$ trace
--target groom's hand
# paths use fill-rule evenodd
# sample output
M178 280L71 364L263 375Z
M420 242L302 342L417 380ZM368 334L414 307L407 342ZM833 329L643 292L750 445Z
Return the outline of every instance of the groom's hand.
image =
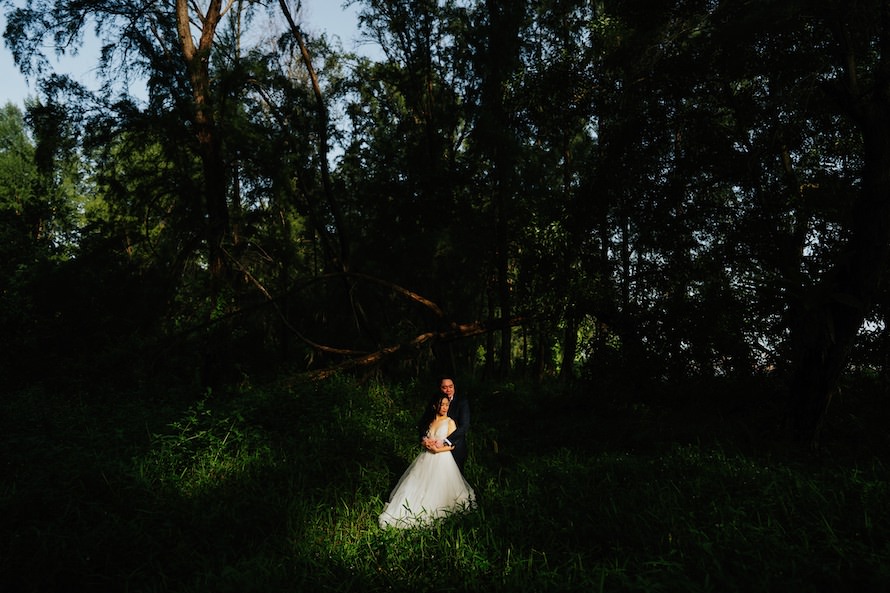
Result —
M434 452L438 449L441 449L443 446L443 441L424 436L421 442L424 447L428 450Z

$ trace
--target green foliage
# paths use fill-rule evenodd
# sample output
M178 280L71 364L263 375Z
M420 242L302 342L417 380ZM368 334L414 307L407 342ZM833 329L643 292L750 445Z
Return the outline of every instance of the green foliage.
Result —
M10 9L5 38L21 69L35 73L41 94L24 119L11 108L2 113L0 222L3 320L12 326L0 341L7 376L88 383L117 370L119 382L155 379L225 392L286 367L302 371L387 351L376 371L407 377L445 366L480 374L513 368L528 376L639 378L677 381L692 376L746 377L793 363L797 344L833 352L830 374L810 373L828 393L864 318L883 329L886 299L880 285L890 224L883 187L889 160L882 121L888 102L880 90L882 3L668 2L644 9L634 3L537 0L524 2L357 2L364 34L381 49L378 60L350 55L320 36L304 35L317 89L290 27L284 27L275 3L237 2L217 29L199 98L183 62L172 4L154 3L139 11L114 1L62 2L30 0ZM47 70L46 46L73 52L90 25L104 43L97 70L105 87L97 94ZM884 369L883 335L873 335L873 347L853 348L858 367ZM478 322L498 328L477 339L433 343L433 337ZM144 76L148 97L134 99L127 91L131 75ZM397 295L400 286L435 304L427 308ZM211 107L212 121L198 119L194 99ZM347 269L364 280L329 274Z
M420 530L380 530L376 521L388 492L417 451L412 426L424 398L413 385L362 384L338 380L253 389L234 397L164 393L107 393L104 398L29 390L8 395L0 404L4 478L0 496L0 585L25 592L61 588L200 591L324 590L329 591L692 591L883 590L890 582L887 566L890 491L881 459L839 439L836 457L813 459L783 448L764 454L737 438L745 432L726 432L715 442L699 424L677 425L681 414L667 414L643 397L636 406L618 406L550 386L473 386L474 423L467 477L480 495L479 509ZM665 439L658 427L665 423L688 437ZM834 435L862 435L838 425ZM869 417L868 435L882 421ZM875 397L861 391L859 406Z
M0 113L0 279L0 290L2 325L16 338L0 341L0 351L7 355L13 342L21 340L24 329L19 321L28 317L30 305L25 288L29 275L29 268L45 257L45 249L35 237L35 220L39 220L37 213L40 209L35 196L35 187L38 174L33 160L34 147L27 134L27 130L21 111L7 102Z

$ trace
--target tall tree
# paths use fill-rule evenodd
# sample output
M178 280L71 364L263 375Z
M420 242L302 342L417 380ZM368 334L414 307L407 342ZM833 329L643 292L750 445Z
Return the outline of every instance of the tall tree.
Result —
M44 47L55 47L57 53L77 53L89 23L93 23L95 35L103 42L98 71L105 76L104 85L109 91L137 76L147 77L150 94L155 95L159 86L179 86L187 88L191 99L186 111L203 169L203 188L200 197L206 219L205 231L208 267L213 284L218 288L223 281L226 271L223 243L229 231L227 192L227 175L215 105L212 72L212 52L218 25L235 0L208 0L204 9L198 3L185 0L170 0L161 3L147 2L140 6L117 0L94 0L87 2L69 2L61 0L28 0L24 7L14 9L9 15L5 35L18 65L26 74L43 73L48 67L47 57L41 52ZM178 74L179 81L164 78L171 72ZM169 60L178 56L179 69ZM162 93L170 98L176 93Z
M211 52L220 20L231 7L235 0L228 0L224 8L222 0L209 0L203 11L198 3L185 0L175 0L175 16L181 54L185 64L192 92L194 132L198 143L204 172L204 197L207 215L207 234L209 271L218 288L225 275L226 262L222 245L229 231L229 215L227 195L227 171L223 160L220 134L215 117L215 104L211 84Z
M517 192L515 173L519 157L518 142L512 116L516 109L509 98L516 92L510 85L520 66L521 34L525 25L526 1L504 3L493 0L487 0L485 4L482 30L484 42L478 59L481 75L479 115L474 135L479 156L489 164L492 227L494 231L495 268L493 276L496 282L497 310L502 318L512 317L512 295L513 271L511 267L515 230L512 223ZM501 333L499 352L499 373L505 377L510 370L512 353L512 328L506 328Z
M627 228L636 229L625 261L635 265L635 287L626 294L655 315L635 316L649 343L664 351L664 361L689 359L695 369L709 356L694 345L704 336L679 333L683 310L707 312L702 297L727 293L721 284L736 294L726 302L744 319L743 300L760 299L756 321L770 328L768 336L752 334L748 348L777 343L790 330L790 423L795 435L814 442L849 352L876 295L886 263L890 236L888 188L888 8L885 2L764 2L678 3L664 6L663 18L615 4L615 13L629 29L638 61L616 52L619 64L637 66L637 76L620 82L637 87L636 98L615 122L640 122L635 128L622 127L618 136L601 134L604 150L635 138L637 144L620 166L639 168L644 180L631 207ZM703 277L690 276L705 255L717 258ZM730 271L725 283L720 281L721 269ZM762 284L756 291L747 287L751 280ZM729 206L729 217L713 216Z
M811 299L793 329L796 347L794 375L791 384L791 426L796 434L816 442L826 413L855 339L877 296L890 254L890 6L886 1L873 0L859 3L805 3L799 8L816 17L814 25L831 35L825 49L833 60L829 62L832 75L825 77L839 114L853 122L861 135L862 145L861 181L858 195L850 206L845 232L846 237L832 266L821 278L816 288L817 298Z

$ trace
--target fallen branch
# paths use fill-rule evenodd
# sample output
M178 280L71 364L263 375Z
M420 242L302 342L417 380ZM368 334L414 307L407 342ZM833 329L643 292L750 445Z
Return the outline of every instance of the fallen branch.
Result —
M508 319L500 319L489 322L477 322L458 324L453 324L450 329L439 332L425 332L418 335L406 342L390 345L368 354L351 358L334 365L321 369L309 372L308 377L314 381L326 379L340 372L356 368L371 366L380 363L401 351L419 347L427 343L444 342L467 338L520 325L525 321L525 317L515 317Z

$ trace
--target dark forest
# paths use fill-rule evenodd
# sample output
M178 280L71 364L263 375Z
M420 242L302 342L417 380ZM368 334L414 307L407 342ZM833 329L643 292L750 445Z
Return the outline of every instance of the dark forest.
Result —
M298 1L164 0L3 1L5 49L40 91L22 106L7 103L0 113L0 374L4 389L1 577L21 591L522 590L684 591L887 590L890 492L886 480L890 290L890 5L882 0L665 0L661 2L574 0L353 0L369 55L346 51L337 37L306 33ZM477 410L468 475L484 495L480 511L425 532L377 532L374 511L415 450L409 426L442 372L454 376ZM53 71L52 52L75 53L89 34L101 40L97 92Z

